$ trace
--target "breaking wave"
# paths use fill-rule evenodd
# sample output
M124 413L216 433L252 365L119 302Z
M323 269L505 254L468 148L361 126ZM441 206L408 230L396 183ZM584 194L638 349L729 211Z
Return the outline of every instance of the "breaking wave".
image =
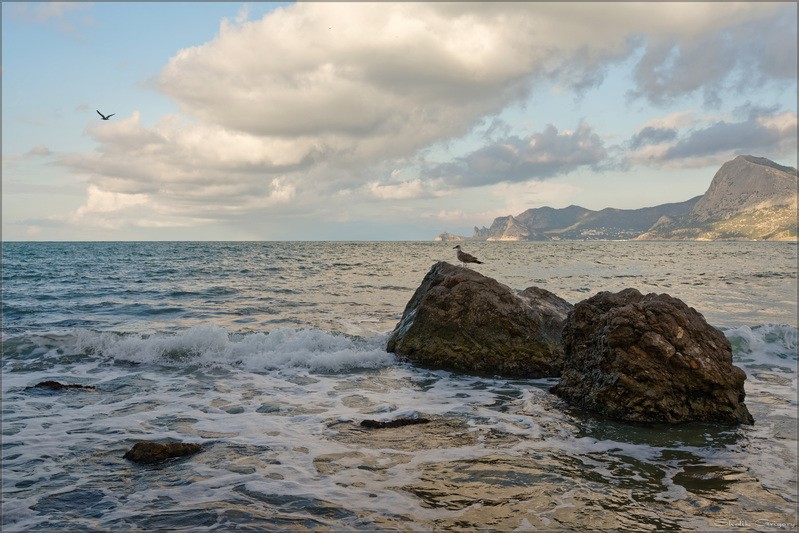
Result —
M252 333L234 334L216 325L197 325L179 333L133 334L79 330L73 334L56 336L46 335L6 340L7 348L19 358L30 364L35 360L42 364L60 363L89 358L136 364L151 364L172 367L211 366L232 366L252 372L267 371L289 368L300 368L321 372L338 372L382 368L396 363L395 357L385 351L385 336L364 338L332 333L317 329L278 329L268 333Z

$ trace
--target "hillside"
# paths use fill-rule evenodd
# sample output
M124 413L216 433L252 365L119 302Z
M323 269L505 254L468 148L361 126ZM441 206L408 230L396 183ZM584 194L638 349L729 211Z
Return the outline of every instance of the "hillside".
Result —
M463 237L448 233L440 234L435 240L506 240L519 241L572 239L587 240L649 239L666 240L797 240L797 171L764 158L744 155L727 162L718 170L705 194L682 202L637 209L619 209L607 208L596 212L576 205L558 209L547 207L529 209L518 215L499 217L487 228L475 227L472 237Z
M797 240L797 169L779 165L767 159L750 156L739 156L724 164L715 175L708 190L696 204L690 212L683 216L659 220L657 224L641 235L637 239L758 240Z

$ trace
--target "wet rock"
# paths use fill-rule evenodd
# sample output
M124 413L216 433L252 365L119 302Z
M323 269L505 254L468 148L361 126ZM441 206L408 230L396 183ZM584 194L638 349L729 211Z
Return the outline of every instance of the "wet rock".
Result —
M753 424L753 419L744 402L745 373L733 365L730 343L722 333L708 324L701 314L678 299L665 294L642 294L634 289L626 289L618 293L602 292L577 304L569 315L563 334L565 356L561 380L551 391L572 404L621 420L636 422L676 422L699 421Z
M563 354L561 335L566 317L573 305L547 291L534 286L518 292L469 268L457 267L445 262L438 262L431 268L407 305L400 321L388 339L387 350L420 365L477 374L535 378L559 376Z
M87 390L95 390L95 387L91 386L76 384L63 384L59 382L55 381L43 381L31 387L28 387L28 389L37 389L60 390L72 389Z
M202 451L202 446L194 443L159 443L147 441L142 441L137 443L122 457L136 463L147 464L159 463L168 459L189 456Z
M363 427L371 429L396 428L409 425L426 424L430 422L427 418L398 418L390 421L381 421L366 419L359 424Z

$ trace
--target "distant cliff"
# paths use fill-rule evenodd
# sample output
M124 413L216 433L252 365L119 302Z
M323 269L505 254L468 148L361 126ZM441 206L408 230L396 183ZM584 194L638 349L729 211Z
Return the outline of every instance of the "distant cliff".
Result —
M739 156L721 166L714 177L708 190L695 205L690 213L678 217L662 218L638 239L687 239L710 240L722 239L763 240L797 240L797 170L791 167L784 167L764 158L749 156Z
M797 169L779 165L765 158L749 156L739 156L721 166L705 194L683 202L631 210L607 208L599 211L595 211L576 206L559 209L548 207L530 209L516 216L497 217L490 227L474 228L473 237L463 237L443 232L435 240L575 240L639 239L696 240L733 239L748 240L797 240Z

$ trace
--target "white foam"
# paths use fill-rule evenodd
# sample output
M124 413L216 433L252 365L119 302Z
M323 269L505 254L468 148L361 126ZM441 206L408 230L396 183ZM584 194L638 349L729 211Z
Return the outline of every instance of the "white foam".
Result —
M796 370L797 360L797 328L793 326L777 324L765 324L756 326L742 326L725 330L723 332L733 345L733 357L736 362L764 365L773 365Z
M305 368L317 371L334 372L357 369L376 369L396 364L395 357L385 351L382 337L376 337L364 340L316 329L298 330L285 328L266 333L242 334L231 334L225 329L211 324L193 327L179 334L125 335L110 333L81 332L79 336L79 346L83 349L90 349L118 360L178 367L193 365L231 365L255 372L287 368Z

